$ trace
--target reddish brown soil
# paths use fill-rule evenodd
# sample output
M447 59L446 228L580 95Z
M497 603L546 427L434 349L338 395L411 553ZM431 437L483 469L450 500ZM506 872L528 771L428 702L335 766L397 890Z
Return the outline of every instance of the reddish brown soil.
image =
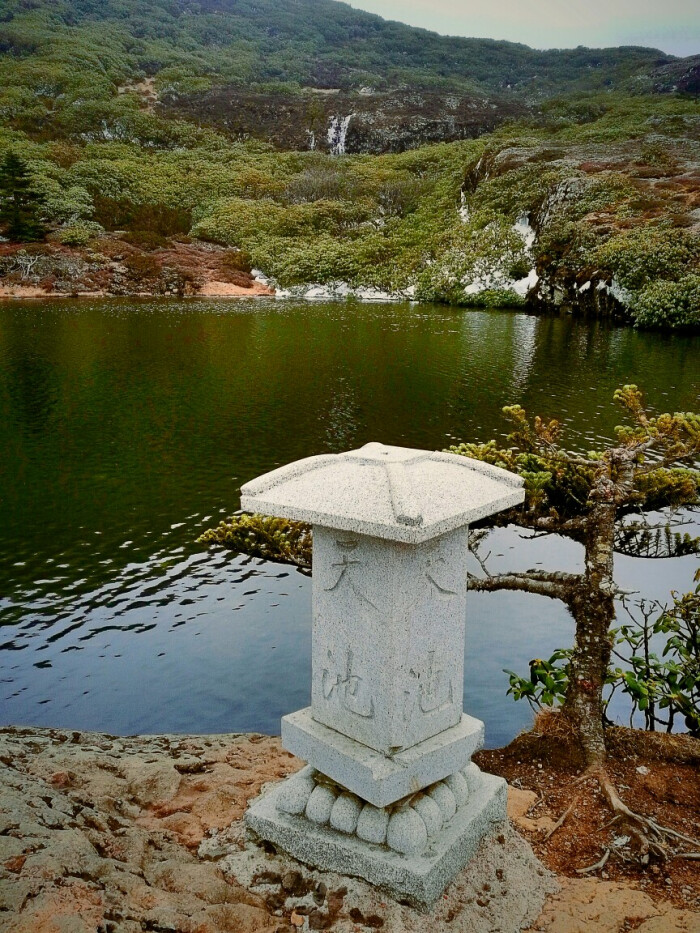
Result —
M273 290L255 280L246 268L236 268L237 251L222 246L183 238L164 241L160 247L153 249L129 242L116 235L105 235L83 247L69 247L56 242L36 244L0 243L0 298L35 298L86 295L195 295L225 297L272 295ZM33 260L28 266L27 255Z
M572 878L595 877L631 883L655 898L662 898L678 906L697 910L700 905L700 873L698 861L675 857L673 853L700 851L700 847L672 839L667 859L652 858L647 866L641 865L632 843L622 843L627 831L618 823L611 825L612 814L594 777L575 783L584 771L580 754L565 736L559 734L546 721L529 733L520 736L504 749L482 751L474 758L482 769L504 776L511 785L537 794L517 825L543 863L555 872ZM616 727L610 729L608 741L608 773L623 801L630 809L695 840L700 840L700 741L686 736L652 734ZM611 853L604 867L587 875L579 871L597 863L608 848ZM562 825L547 839L548 831L575 800L575 806Z

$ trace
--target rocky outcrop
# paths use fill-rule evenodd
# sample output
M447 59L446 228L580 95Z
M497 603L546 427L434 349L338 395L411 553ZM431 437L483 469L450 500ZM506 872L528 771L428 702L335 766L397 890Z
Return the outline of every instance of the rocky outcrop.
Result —
M235 138L261 138L285 149L325 151L334 154L399 152L429 143L477 137L527 112L526 105L517 100L412 87L381 91L368 87L357 92L337 89L318 90L308 89L294 95L224 85L204 93L179 96L172 94L162 96L162 113L216 126Z
M0 732L0 923L3 933L225 933L290 933L294 929L350 932L365 928L414 933L425 930L425 916L358 880L310 870L250 837L241 818L250 798L257 796L267 781L279 781L303 764L282 750L278 739L257 735L114 737L100 734L40 729L7 729ZM537 862L527 844L509 829L482 850L435 907L430 925L433 933L460 929L483 933L496 929L511 931L536 918L547 892L558 889L554 879Z
M651 72L648 79L656 93L674 93L678 92L691 95L697 98L700 94L700 54L661 65Z
M484 206L490 211L495 203L504 214L508 211L519 222L518 212L525 210L533 235L531 245L535 269L526 296L526 306L532 311L560 311L630 322L635 295L616 280L614 265L607 265L600 248L615 237L628 232L665 229L697 234L700 197L700 176L693 146L681 147L659 134L645 140L591 144L537 145L491 149L467 169L463 186L463 216ZM669 273L660 268L655 273L660 279Z
M201 933L272 931L277 927L263 898L224 875L213 859L199 859L196 851L203 839L241 818L249 797L256 795L265 781L282 778L300 766L273 739L255 734L199 737L169 736L125 739L90 733L50 730L6 730L0 734L0 927L6 933L140 933L144 930Z
M156 295L224 297L274 295L273 288L255 279L244 256L237 250L185 238L165 240L156 248L143 248L115 236L104 235L81 247L72 247L55 242L38 244L20 244L0 243L0 298L37 298L92 295L97 296L143 296Z
M632 919L640 933L690 933L698 929L699 914L691 908L677 908L629 884L588 879L554 879L536 860L528 844L511 828L481 849L426 917L359 880L311 870L251 838L241 819L250 799L303 765L281 749L279 739L255 734L120 737L70 730L4 728L0 732L0 924L3 933L285 933L316 930L352 933L372 928L401 933L443 933L513 933L527 917L532 929L563 933L581 929L604 933L625 933ZM549 832L553 819L532 814L541 799L532 792L511 791L508 814L516 827L526 834Z

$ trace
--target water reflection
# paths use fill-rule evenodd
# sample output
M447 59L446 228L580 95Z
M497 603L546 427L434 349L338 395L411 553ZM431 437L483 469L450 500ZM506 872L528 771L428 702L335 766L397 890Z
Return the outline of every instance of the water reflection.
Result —
M507 432L500 407L514 403L564 419L570 442L585 448L612 434L619 415L609 402L615 387L633 380L646 386L651 403L662 408L696 409L698 392L697 339L661 337L563 319L542 319L500 312L463 312L433 307L193 301L15 304L0 307L0 720L123 731L277 729L281 714L309 702L309 581L285 568L198 549L193 543L198 533L238 506L238 487L253 476L299 457L357 446L371 440L437 449L460 439L487 439ZM530 658L571 642L571 623L559 605L520 594L472 596L466 688L469 710L486 718L490 742L504 741L526 722L529 713L505 698L503 667L523 668ZM543 539L535 556L516 535L503 533L494 558L510 566L579 560L576 549ZM661 592L687 586L692 573L687 559L637 570L617 561L630 587L651 586Z

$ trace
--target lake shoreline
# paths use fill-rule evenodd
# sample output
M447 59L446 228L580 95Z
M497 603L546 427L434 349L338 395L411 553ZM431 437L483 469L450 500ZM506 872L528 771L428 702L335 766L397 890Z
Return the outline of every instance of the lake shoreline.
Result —
M247 259L238 250L203 241L192 240L188 237L140 239L104 234L83 245L69 245L53 241L42 243L0 242L0 299L50 300L56 298L103 298L112 297L145 298L172 296L228 297L273 296L276 289L252 275Z
M270 781L279 781L303 765L282 749L279 738L253 733L114 737L105 734L57 729L7 727L0 730L2 849L0 864L0 906L9 922L8 933L52 932L59 919L81 933L105 927L121 933L134 933L143 926L204 933L230 928L251 933L298 929L354 930L360 916L373 928L398 929L399 916L407 933L424 929L425 915L399 905L357 880L313 872L285 857L266 854L247 838L241 821L247 805ZM653 933L661 919L665 933L691 933L700 921L700 903L684 905L675 888L608 879L571 877L541 869L537 890L528 892L531 929L566 930L582 924L595 933L621 933L631 915L643 922L637 929ZM536 793L510 786L508 814L517 833L508 832L503 857L527 851L522 835L531 842L551 828L552 816L536 810ZM431 911L435 931L441 931L449 907L451 922L474 923L498 908L498 891L480 894L486 908L476 913L464 893L469 866ZM514 866L506 881L514 889L518 885ZM558 775L547 768L544 778Z
M72 299L76 300L91 299L127 298L132 299L173 298L179 301L182 297L195 298L264 298L275 297L275 293L262 287L243 288L236 286L230 286L226 283L212 282L206 289L187 296L167 295L152 291L148 292L120 293L97 290L93 291L80 291L72 293L47 291L30 286L21 287L0 285L0 301L47 301Z

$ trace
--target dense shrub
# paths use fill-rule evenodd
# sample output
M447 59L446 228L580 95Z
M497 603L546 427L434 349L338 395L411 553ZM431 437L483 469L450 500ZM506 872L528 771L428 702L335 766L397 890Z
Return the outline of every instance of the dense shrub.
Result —
M511 289L505 288L489 288L472 295L465 294L458 302L461 306L470 307L493 308L522 308L525 304L525 299L517 293Z
M125 232L121 235L121 239L146 251L150 251L165 247L169 244L167 238L159 233L149 230L133 230Z
M690 274L675 282L665 280L655 281L644 288L634 302L632 309L636 326L647 328L679 329L700 327L700 275Z
M664 280L668 282L676 282L700 264L700 238L688 230L647 224L631 230L626 230L613 236L596 251L594 261L612 272L619 283L625 288L633 291L641 289L655 280Z
M191 225L191 215L189 211L177 205L158 203L138 203L126 198L112 198L96 191L94 197L95 212L94 219L109 230L130 229L143 235L150 234L155 236L166 237L188 232Z
M129 277L134 283L152 284L152 282L160 277L161 269L157 261L149 254L131 254L124 259L124 263Z
M284 195L286 201L293 204L323 200L337 200L346 197L352 193L351 187L345 174L333 166L318 165L310 168L292 177L285 188Z
M239 249L237 250L228 250L222 258L221 263L223 268L231 272L237 272L250 273L252 269L252 258L249 252Z
M65 245L78 247L87 245L92 240L99 236L103 232L103 228L95 222L83 220L84 221L78 221L63 228L59 231L58 236L59 242Z

